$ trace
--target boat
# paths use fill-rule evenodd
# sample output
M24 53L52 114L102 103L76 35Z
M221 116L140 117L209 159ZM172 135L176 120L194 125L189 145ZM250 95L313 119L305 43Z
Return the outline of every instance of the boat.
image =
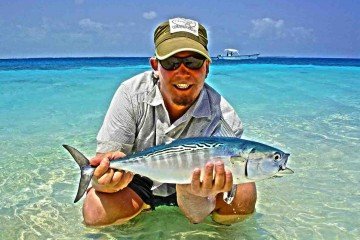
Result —
M253 60L257 59L260 54L259 53L253 54L239 54L239 51L235 49L226 49L224 50L225 54L223 55L219 55L218 54L217 59L222 60Z

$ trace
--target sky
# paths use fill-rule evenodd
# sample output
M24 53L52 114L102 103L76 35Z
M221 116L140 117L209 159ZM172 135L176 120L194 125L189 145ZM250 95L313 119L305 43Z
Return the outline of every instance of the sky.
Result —
M158 24L171 18L178 17L189 18L200 22L207 28L209 37L209 50L212 57L222 53L225 48L236 48L243 54L259 53L264 56L360 58L360 0L213 0L200 1L192 0L171 1L167 0L97 0L0 0L0 58L61 57L99 57L103 56L124 57L129 56L148 57L154 54L153 33Z

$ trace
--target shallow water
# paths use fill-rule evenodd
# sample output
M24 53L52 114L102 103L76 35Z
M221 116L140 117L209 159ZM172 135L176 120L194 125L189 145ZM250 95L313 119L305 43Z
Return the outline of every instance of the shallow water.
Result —
M60 145L65 143L77 147L90 157L95 153L95 138L113 93L120 82L136 74L148 69L147 59L136 58L128 59L89 59L0 60L0 149L3 153L0 157L0 239L42 239L47 238L106 239L110 238L127 239L294 239L355 239L360 236L360 163L359 159L360 133L359 128L360 110L360 60L298 59L261 59L254 62L236 63L214 62L207 82L222 93L233 105L243 121L245 129L244 138L264 142L291 153L289 165L295 171L294 175L257 182L258 200L255 213L244 221L230 226L217 225L208 218L204 223L191 225L176 207L161 207L152 212L146 212L123 226L100 228L87 228L82 224L81 203L73 204L79 177L78 167Z

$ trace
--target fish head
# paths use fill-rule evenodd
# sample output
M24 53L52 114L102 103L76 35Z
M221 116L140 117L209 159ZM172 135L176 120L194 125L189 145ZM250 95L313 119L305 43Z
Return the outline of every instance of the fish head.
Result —
M252 147L248 153L247 160L245 168L245 174L248 179L254 181L269 178L275 176L275 175L280 176L280 175L293 173L293 171L286 166L290 154L269 146L263 144L259 144Z

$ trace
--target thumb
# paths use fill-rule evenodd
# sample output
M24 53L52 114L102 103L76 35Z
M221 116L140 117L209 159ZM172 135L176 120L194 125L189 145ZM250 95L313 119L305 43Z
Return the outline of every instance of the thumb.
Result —
M96 156L89 160L90 161L90 165L94 166L98 166L104 157L106 155L102 153L98 153Z
M118 151L114 151L116 152L113 152L108 156L110 161L120 158L122 158L126 156L123 152Z

